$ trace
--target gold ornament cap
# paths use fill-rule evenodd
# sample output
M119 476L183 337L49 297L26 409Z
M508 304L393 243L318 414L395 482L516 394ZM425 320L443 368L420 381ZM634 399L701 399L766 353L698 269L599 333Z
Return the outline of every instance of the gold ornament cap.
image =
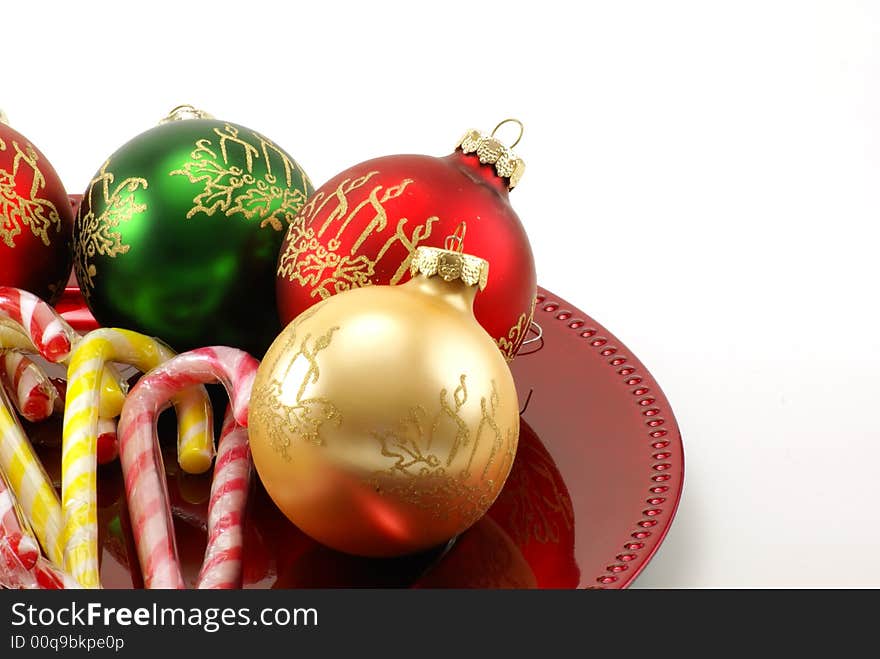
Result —
M468 286L478 286L480 291L484 290L488 282L489 262L479 257L463 253L463 242L466 226L463 222L453 235L449 236L446 240L446 249L426 246L417 247L409 269L412 276L419 274L429 278L437 276L447 282L459 280Z
M482 164L489 164L493 165L498 176L508 180L508 189L512 190L520 182L525 170L525 162L513 152L513 148L518 144L522 137L524 129L523 123L516 119L510 118L500 122L489 135L477 130L468 130L455 147L466 154L476 154ZM514 123L519 126L520 132L516 140L509 147L495 137L496 132L507 123Z
M160 125L179 121L194 119L214 119L215 117L209 113L188 104L183 104L172 109L167 116L160 120Z
M9 125L9 120L7 116L4 111L0 108L0 124L5 125Z

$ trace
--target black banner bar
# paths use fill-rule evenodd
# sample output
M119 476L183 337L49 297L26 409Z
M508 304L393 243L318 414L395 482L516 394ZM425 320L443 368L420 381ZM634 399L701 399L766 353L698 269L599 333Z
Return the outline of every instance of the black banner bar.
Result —
M544 659L578 648L577 657L602 648L622 657L652 655L658 639L665 639L664 645L681 649L708 637L708 655L757 638L783 640L788 653L823 631L847 628L850 640L863 619L863 629L870 629L866 611L856 606L860 598L838 593L730 591L629 591L625 592L567 591L343 590L213 591L0 591L0 658L76 653L101 656L195 657L199 653L198 659L220 656L267 657L345 656L338 653L416 659L441 653L454 658L476 656L533 656Z

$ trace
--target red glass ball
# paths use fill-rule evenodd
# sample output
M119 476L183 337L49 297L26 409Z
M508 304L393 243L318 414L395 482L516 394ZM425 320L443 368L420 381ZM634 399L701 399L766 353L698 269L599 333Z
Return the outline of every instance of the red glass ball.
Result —
M8 126L0 123L0 285L24 289L51 303L60 297L71 270L71 248L73 217L69 200L59 176L44 155L25 137Z
M533 255L525 229L509 202L508 184L491 165L481 164L477 157L458 150L449 156L395 155L370 160L347 169L324 184L314 194L291 225L281 249L276 280L279 314L284 325L316 303L337 293L366 285L399 284L409 280L409 266L416 248L423 245L439 247L465 222L464 252L484 258L490 263L487 289L476 297L475 316L510 360L514 357L529 328L536 294L536 275Z

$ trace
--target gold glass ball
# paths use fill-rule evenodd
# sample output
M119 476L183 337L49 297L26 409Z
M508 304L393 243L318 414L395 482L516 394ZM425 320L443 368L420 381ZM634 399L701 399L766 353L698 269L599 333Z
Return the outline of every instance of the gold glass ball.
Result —
M368 556L394 556L427 549L460 534L483 515L498 495L510 470L518 444L519 408L513 377L496 344L474 319L472 307L476 286L435 277L418 276L402 286L373 286L352 290L323 301L294 319L270 347L255 378L249 422L251 448L257 471L270 496L291 521L316 540L341 551Z

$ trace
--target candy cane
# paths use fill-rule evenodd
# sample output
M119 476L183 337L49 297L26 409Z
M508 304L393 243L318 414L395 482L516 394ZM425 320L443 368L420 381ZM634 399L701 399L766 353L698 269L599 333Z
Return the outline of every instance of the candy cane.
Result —
M65 364L69 359L71 351L81 338L53 308L31 293L15 288L0 285L0 347L37 352L49 361ZM15 393L11 396L22 416L29 421L39 421L49 416L54 408L54 389L44 372L35 366L22 372L21 379L16 383L13 376L9 377L16 388ZM119 416L125 396L125 387L122 380L114 370L108 369L103 376L100 416L105 419L101 453L102 463L114 460L118 453L115 431L107 431L109 420ZM8 352L4 354L7 372L11 369L10 362L18 368L25 357ZM41 398L43 394L50 399Z
M21 416L28 421L35 422L45 420L54 412L58 396L55 386L50 379L33 361L23 354L11 351L0 352L0 379L6 387L10 398Z
M64 559L60 536L63 526L63 516L59 499L54 488L13 412L13 406L0 386L0 469L6 476L43 549L51 560L60 565ZM47 361L66 362L78 336L49 305L28 292L9 287L0 287L0 348L15 348L40 353ZM110 373L104 383L105 395L102 416L116 416L120 411L124 396L121 386Z
M107 384L112 380L104 377L104 390L102 394L102 404L98 422L98 436L96 453L97 463L101 465L108 464L118 457L117 424L115 419L103 417L103 410L108 408L106 397L116 396L118 389L107 389ZM52 379L51 381L56 390L56 399L54 411L63 415L67 385L66 381ZM111 404L116 405L114 400Z
M13 545L13 541L9 538L0 536L0 588L15 589L28 587L28 584L35 583L35 577L33 568L36 563L36 556L30 568L26 567L22 560L18 551Z
M32 570L40 555L40 551L37 542L23 518L17 503L4 478L0 475L0 545L4 546L2 552L5 564L9 565L14 557L16 564L25 570Z
M38 352L51 362L62 362L69 356L77 335L50 306L35 296L22 290L10 287L0 287L0 321L21 331L31 339Z
M7 478L10 486L22 508L25 517L30 523L42 547L51 560L60 565L63 558L62 546L60 540L63 523L61 508L58 496L16 417L4 389L0 386L0 470Z
M69 361L69 352L80 340L79 336L49 305L28 292L9 287L0 287L0 348L9 348L19 351L41 353L46 359L64 364ZM39 421L50 415L57 402L58 396L45 373L22 354L6 352L0 354L0 371L6 370L14 388L10 392L10 397L23 417L30 421ZM99 438L98 463L103 464L115 460L118 455L118 447L112 419L120 415L125 393L124 381L114 369L108 366L103 375L99 414L101 418L102 428ZM205 436L197 432L181 445L181 467L191 473L200 473L210 466L211 448L203 446ZM197 425L200 420L195 416L189 423ZM45 346L54 346L54 352L48 351Z
M60 564L64 559L59 540L59 519L64 522L58 498L12 412L7 399L5 412L0 412L0 467L8 472L14 489L44 549L52 560ZM71 349L79 342L79 336L49 305L27 292L7 287L0 287L0 346L41 353L46 360L68 363ZM181 467L195 474L209 468L213 450L211 433L205 428L211 424L206 409L207 397L202 393L199 404L180 405L178 412L181 417L179 449ZM102 369L102 393L100 397L99 415L102 419L99 440L101 461L114 458L118 449L110 420L120 413L124 396L124 383L111 367Z
M251 460L247 430L235 422L232 407L228 405L219 442L209 502L207 527L208 539L205 556L196 584L197 589L232 589L241 585L243 541L243 519L251 473Z
M0 586L12 589L37 589L41 590L74 589L79 588L78 584L66 573L59 569L45 558L40 556L31 570L14 569L4 570L3 566L0 566Z
M96 454L96 462L100 465L108 464L116 460L119 454L118 449L118 445L117 424L115 420L99 418L97 427Z
M69 574L61 570L41 556L34 569L35 583L30 585L31 588L44 589L78 589L79 585Z
M46 374L41 367L25 355L19 352L0 350L0 386L5 386L8 395L20 415L28 421L33 423L43 421L56 412L63 413L66 387L62 381L55 381ZM115 375L107 373L104 378L99 423L99 434L97 455L99 464L107 464L118 458L118 443L116 433L116 422L109 415L118 416L123 398Z
M199 587L230 588L240 581L242 538L241 527L249 480L251 460L245 429L250 395L258 362L248 354L232 348L216 347L196 350L179 355L151 371L140 380L127 397L119 424L120 458L125 479L127 497L139 558L147 588L184 588L176 547L163 464L155 426L158 415L176 393L198 384L220 381L226 388L231 398L231 410L228 414L215 468L208 514L208 547L198 583Z
M96 482L96 452L98 432L98 408L101 378L107 362L126 363L146 372L174 356L173 352L159 341L134 332L118 329L97 329L85 336L72 352L68 372L67 400L65 404L62 447L62 504L64 512L64 566L83 587L100 587L98 567ZM179 392L174 399L180 425L178 449L185 445L213 448L211 408L204 386ZM200 458L210 463L211 455L206 448L204 454L187 456Z
M32 294L19 289L0 286L0 348L9 348L20 351L37 353L49 361L67 365L70 353L81 338L51 306ZM102 381L103 393L101 400L101 418L116 418L120 414L126 391L125 383L114 369L109 369Z

